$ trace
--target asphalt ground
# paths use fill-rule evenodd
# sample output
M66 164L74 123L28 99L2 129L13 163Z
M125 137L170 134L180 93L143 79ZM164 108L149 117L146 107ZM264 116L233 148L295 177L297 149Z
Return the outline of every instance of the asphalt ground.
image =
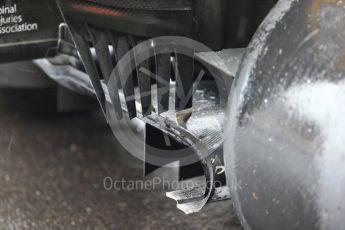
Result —
M30 91L26 92L15 90L0 90L0 229L158 229L242 229L232 209L230 201L210 204L199 213L187 216L175 208L177 203L166 198L164 189L157 188L153 191L137 190L124 190L106 189L103 184L104 178L109 177L115 180L143 180L141 163L125 151L116 141L99 111L94 111L89 113L57 114L51 111L53 107L48 99L54 95L47 96L43 93Z

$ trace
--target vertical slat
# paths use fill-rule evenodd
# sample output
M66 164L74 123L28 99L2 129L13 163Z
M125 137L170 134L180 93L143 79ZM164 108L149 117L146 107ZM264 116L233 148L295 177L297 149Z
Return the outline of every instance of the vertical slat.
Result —
M113 52L112 56L113 55L112 59L116 61L115 62L114 65L116 66L118 61L119 61L118 55L117 52L117 47L118 43L119 35L114 33L110 31L107 31L107 34L111 44L113 48Z
M87 28L83 25L75 25L75 29L72 23L70 28L73 35L74 39L82 60L84 64L86 71L89 75L92 84L102 109L104 113L106 112L105 103L106 103L105 98L104 92L102 86L96 64L93 59L92 56L88 42L86 39L87 35L88 37Z
M177 59L176 64L175 72L176 86L176 96L175 105L176 111L180 111L191 108L192 107L193 95L191 92L193 91L193 83L194 79L193 75L194 71L194 51L191 50L189 55L188 56L184 54L175 54Z
M114 68L111 55L109 49L109 45L111 42L110 38L107 32L103 30L98 29L88 25L87 27L92 42L95 49L98 62L105 82L108 83L112 72ZM121 104L119 96L119 89L118 80L114 79L115 81L114 85L110 88L114 91L110 93L112 103L114 107L116 116L119 119L123 119L123 114Z
M123 114L121 102L119 95L119 91L122 87L120 80L120 78L119 73L114 71L117 71L116 66L115 66L112 71L110 76L110 80L108 84L113 84L107 88L113 90L113 92L110 92L111 99L115 110L116 115L119 120L123 118ZM117 45L118 41L118 35L114 34L107 30L106 35L107 36L109 41L113 48L113 53L114 57L110 56L110 59L112 63L114 59L115 60L114 65L112 64L113 67L118 61L116 50Z
M130 120L131 119L135 118L137 114L136 111L135 97L134 84L134 77L132 72L130 72L126 77L123 73L119 73L121 80L122 84L128 112L129 116ZM130 56L126 55L130 50L130 47L128 37L119 37L117 44L116 52L119 59L126 58L126 60L123 60L129 69L129 70L133 70L134 69L132 61Z
M110 41L108 37L106 32L104 30L100 30L91 26L88 26L88 28L93 45L96 51L96 53L104 80L108 82L112 71L114 67L112 61L109 49Z
M150 63L151 61L149 52L148 52L144 54L139 54L141 55L140 59L143 60L141 63L136 63L137 69L138 84L139 86L142 109L142 112L143 116L147 116L151 114L152 112L152 105L151 84L151 78L149 72L150 74ZM134 57L135 57L139 56L134 47L139 43L140 43L140 40L136 41L135 42L133 38L131 40L131 44L134 50ZM149 49L151 48L149 47L144 47ZM136 58L133 59L137 62ZM142 56L146 54L148 55L144 56Z
M171 55L171 53L165 53L157 55L157 81L157 90L158 110L158 114L160 114L169 110L169 106L170 86L170 80L172 72Z

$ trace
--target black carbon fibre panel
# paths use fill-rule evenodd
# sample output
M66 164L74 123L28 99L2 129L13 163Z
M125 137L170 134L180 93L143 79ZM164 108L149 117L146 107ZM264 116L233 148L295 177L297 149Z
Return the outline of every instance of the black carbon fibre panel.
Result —
M195 26L193 12L190 10L173 10L169 7L158 9L157 7L141 6L131 6L130 2L125 5L122 0L116 1L101 0L103 4L94 1L70 0L62 0L60 4L61 9L66 16L74 20L85 20L90 24L100 27L127 34L143 37L154 37L171 35L178 36L192 37ZM163 9L171 9L166 11L162 10ZM136 0L131 0L132 2L136 2ZM111 1L114 4L110 4Z
M165 11L191 11L193 2L192 0L163 0L165 1L159 0L89 0L87 1L106 5L116 7L130 9L144 10Z

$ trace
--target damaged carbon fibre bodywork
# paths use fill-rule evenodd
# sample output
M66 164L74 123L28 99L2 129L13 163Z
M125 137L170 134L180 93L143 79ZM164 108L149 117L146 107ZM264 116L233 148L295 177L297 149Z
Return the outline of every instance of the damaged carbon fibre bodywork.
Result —
M234 0L230 1L220 0L181 1L177 0L58 0L58 5L64 18L57 17L47 34L54 35L48 46L37 45L39 52L31 52L31 39L17 37L18 46L14 56L6 56L13 41L0 38L0 62L17 60L17 55L27 58L50 57L33 61L49 76L66 87L97 99L113 132L118 139L128 143L130 149L145 154L141 159L145 162L145 175L162 166L179 160L181 180L193 180L202 176L202 183L196 186L166 193L167 197L176 200L178 208L188 214L200 211L207 203L231 198L245 229L336 229L344 225L345 205L343 201L345 172L343 165L345 154L342 145L345 141L344 108L345 12L344 1L332 0L281 0L275 6L276 0ZM145 130L143 136L122 136L117 129L119 119L137 128L143 126ZM22 56L26 47L33 56ZM144 146L135 144L137 140L144 139ZM266 15L264 22L256 29Z
M200 162L203 168L205 179L204 186L191 188L184 190L166 193L168 197L174 199L178 202L178 208L188 214L200 211L206 203L224 199L229 199L229 191L225 183L215 186L211 183L223 181L225 171L219 172L219 168L224 167L222 161L218 161L220 156L222 158L223 150L222 145L223 139L222 135L224 132L223 127L225 116L225 101L221 107L217 101L217 90L213 84L202 83L198 86L193 101L192 115L187 119L185 123L179 122L174 109L171 105L174 105L174 85L171 85L170 96L169 98L170 110L161 115L153 114L146 116L142 114L140 97L136 98L137 117L145 123L168 135L179 142L193 149L193 153L197 155ZM69 65L61 66L54 66L47 60L43 59L34 61L39 66L52 78L63 83L72 89L78 89L82 85L85 93L90 93L96 96L88 77L85 73L74 68ZM221 77L224 73L231 73L235 72L245 50L242 49L238 50L226 50L218 54L226 58L222 60L227 61L226 64L222 63L216 58L218 65L211 65L213 71L217 72ZM201 53L196 55L197 59L212 63L212 56L217 53ZM107 85L103 84L103 88L107 102L113 108L110 94ZM119 96L121 99L121 108L125 115L128 111L126 105L125 97L121 91ZM157 165L161 164L165 160L166 156L162 155L159 150L159 154L155 153L154 157L158 157ZM157 99L157 94L153 91L152 96L153 108L158 108ZM112 122L116 121L115 111L109 111L108 121ZM231 86L233 75L227 78L223 78L224 81L230 81L223 85ZM194 158L190 159L185 156L184 164L193 164ZM176 157L168 158L167 163L183 159ZM147 153L145 161L153 162L148 157L152 156ZM116 137L117 128L110 124ZM225 69L224 66L231 66L236 69ZM75 81L70 81L72 75ZM153 135L148 130L147 135ZM150 131L153 128L145 128Z
M223 37L223 31L209 31L223 26L216 22L215 27L202 26L202 19L197 26L194 21L200 17L201 9L211 5L222 12L223 1L205 1L202 7L189 1L159 1L153 0L148 2L132 1L59 1L59 5L91 81L95 93L111 127L115 126L117 120L127 117L131 119L138 118L146 124L145 170L146 174L166 164L177 161L181 164L180 172L186 171L186 166L198 164L197 170L189 169L187 174L192 173L194 177L203 174L206 181L204 186L168 193L168 197L175 199L180 209L186 213L198 212L209 201L229 198L228 186L226 187L224 169L219 172L219 168L224 168L222 151L224 112L232 80L245 50L223 50L224 44L217 36ZM211 88L199 89L204 95L210 95L208 98L194 98L194 89L198 91L198 85L205 75L216 75L221 83L213 81L213 88L216 84L215 94L210 96ZM220 50L221 58L206 47L190 47L197 44L188 38L196 38L204 42L200 35L207 32L213 33L212 42L206 44L214 50ZM121 143L133 138L127 137L122 140L115 127L112 131ZM174 145L158 143L162 136ZM222 14L213 14L212 17L218 17L223 20ZM175 35L168 37L159 37L164 35ZM182 173L182 177L192 177ZM164 43L164 39L171 40ZM191 44L189 47L182 44ZM213 165L216 161L219 165ZM216 185L216 181L221 183Z

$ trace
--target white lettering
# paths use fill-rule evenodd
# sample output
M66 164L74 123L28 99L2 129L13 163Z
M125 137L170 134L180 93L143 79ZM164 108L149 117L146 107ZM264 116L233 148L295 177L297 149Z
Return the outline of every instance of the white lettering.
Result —
M12 6L5 7L5 6L0 7L0 15L9 14L13 14L17 13L17 5L15 4Z
M32 23L24 22L24 17L17 12L17 4L13 4L15 5L8 6L2 5L4 6L0 6L0 34L6 34L23 32L27 32L34 31L38 30L38 24L36 23Z

